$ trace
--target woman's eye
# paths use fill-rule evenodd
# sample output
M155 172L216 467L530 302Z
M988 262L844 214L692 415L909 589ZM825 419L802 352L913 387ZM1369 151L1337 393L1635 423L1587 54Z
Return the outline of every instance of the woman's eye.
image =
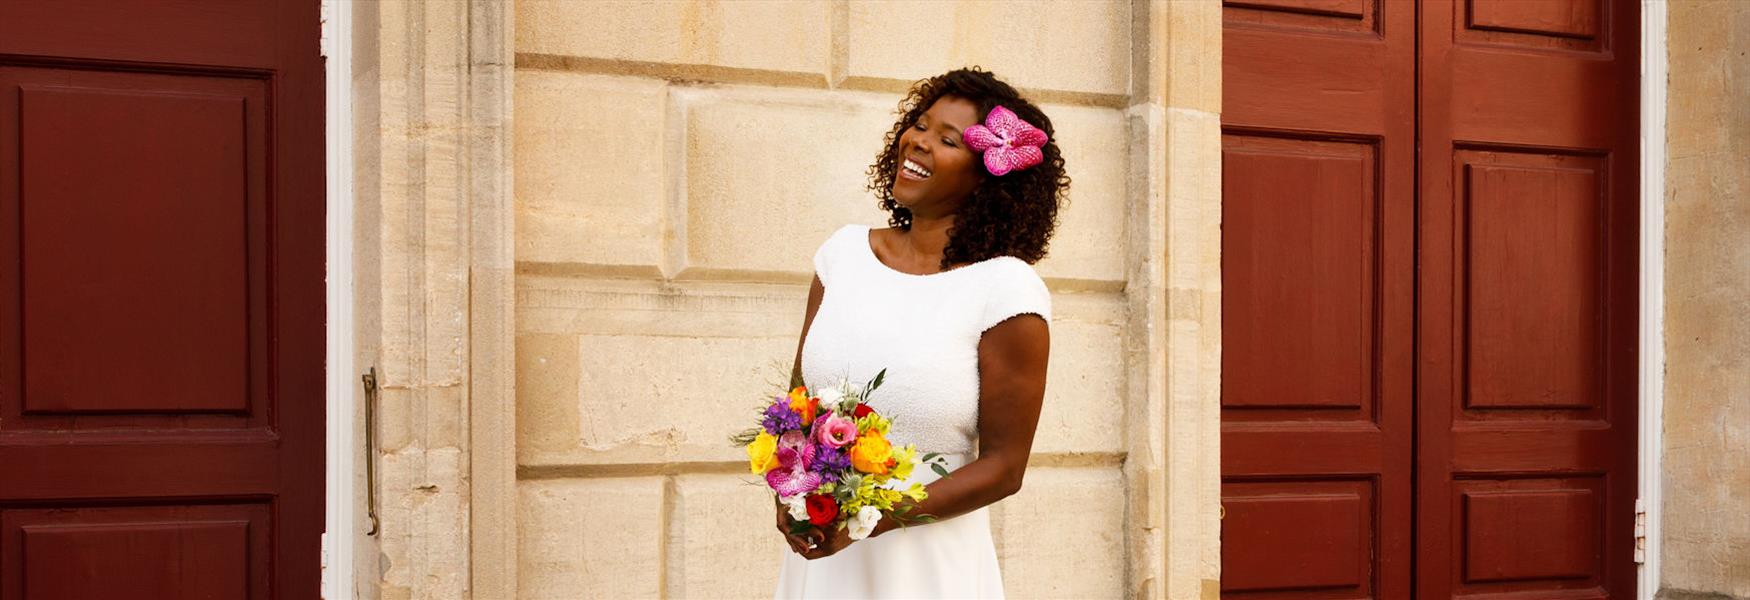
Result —
M923 131L926 129L924 125L920 122L921 123L914 123L914 129L919 131Z
M946 138L941 138L944 144L950 147L956 147L957 145L952 139Z

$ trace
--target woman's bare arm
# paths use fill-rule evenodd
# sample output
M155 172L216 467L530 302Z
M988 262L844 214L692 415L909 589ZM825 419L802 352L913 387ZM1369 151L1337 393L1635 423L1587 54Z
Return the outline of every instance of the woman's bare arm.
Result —
M808 331L817 312L824 294L824 287L817 273L811 284L803 327L799 339L792 371L790 387L792 389L803 384L801 369L802 359L802 351Z
M926 484L927 498L919 503L905 501L902 505L914 505L905 516L907 520L918 515L933 515L936 520L948 519L981 508L1017 492L1021 487L1042 405L1049 351L1049 327L1045 320L1037 315L1025 314L1006 320L985 332L979 344L978 357L980 385L979 458L951 472L949 477ZM894 519L881 519L871 535L878 535L900 526Z
M801 364L801 350L824 293L824 286L817 274L813 279L808 299L805 317L791 376L790 388L802 385ZM788 525L790 520L786 507L774 497L777 514L777 527L786 539L792 550L800 554L805 552L809 541L803 537L791 534Z

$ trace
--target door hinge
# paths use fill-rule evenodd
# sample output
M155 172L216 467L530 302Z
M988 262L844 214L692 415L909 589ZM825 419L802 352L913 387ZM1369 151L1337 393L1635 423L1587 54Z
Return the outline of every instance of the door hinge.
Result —
M325 59L330 56L331 34L331 16L333 11L332 0L321 0L320 6L319 49L319 53L320 57Z
M329 584L329 555L328 534L325 530L320 537L320 571L319 584L322 595L325 599Z
M1634 564L1644 564L1646 559L1646 545L1647 513L1642 500L1637 498L1635 502L1634 532Z

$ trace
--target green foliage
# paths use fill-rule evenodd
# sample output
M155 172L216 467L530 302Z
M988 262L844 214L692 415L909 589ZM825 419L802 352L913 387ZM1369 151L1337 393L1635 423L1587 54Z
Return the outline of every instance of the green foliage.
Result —
M944 479L949 478L949 472L940 464L931 462L930 465L931 468L939 477Z
M753 442L764 429L761 427L754 427L741 431L729 437L731 443L739 447L745 447Z

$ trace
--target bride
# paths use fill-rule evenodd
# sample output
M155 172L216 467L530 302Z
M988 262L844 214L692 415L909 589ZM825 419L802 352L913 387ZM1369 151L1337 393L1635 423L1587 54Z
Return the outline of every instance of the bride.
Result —
M1012 87L977 67L952 71L916 83L900 106L900 116L868 174L870 187L889 216L887 229L854 224L841 227L819 246L791 383L817 390L845 377L859 386L886 368L884 384L868 399L872 408L895 421L889 441L948 456L948 477L920 468L894 488L926 483L927 498L911 505L904 519L885 513L872 528L815 528L791 536L792 509L776 501L777 528L789 543L776 584L775 598L1002 598L1001 574L992 540L988 507L1020 490L1044 396L1049 348L1050 294L1032 265L1045 256L1069 182L1050 120Z

